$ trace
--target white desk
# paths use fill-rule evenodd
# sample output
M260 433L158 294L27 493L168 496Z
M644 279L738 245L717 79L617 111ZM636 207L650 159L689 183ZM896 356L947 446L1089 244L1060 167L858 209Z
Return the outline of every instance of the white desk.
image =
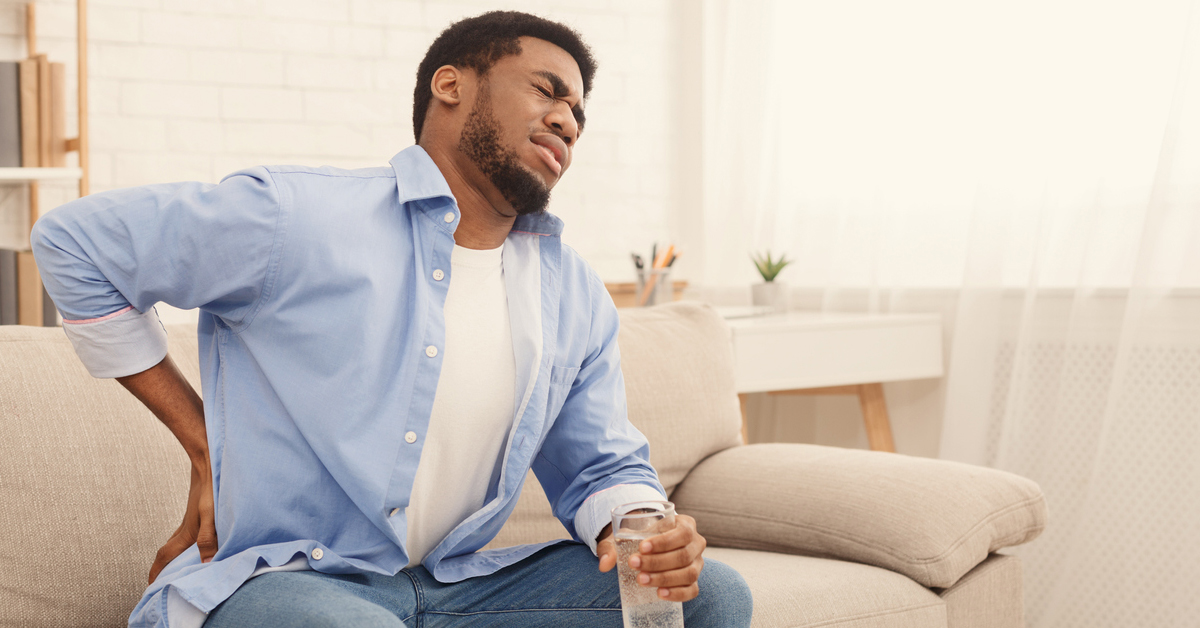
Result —
M941 316L928 314L873 315L865 314L829 314L796 312L780 315L745 316L745 308L718 309L726 318L731 329L737 390L743 403L743 439L745 435L745 395L751 393L823 395L832 394L857 395L860 401L872 450L895 451L882 388L882 382L939 377L943 376Z

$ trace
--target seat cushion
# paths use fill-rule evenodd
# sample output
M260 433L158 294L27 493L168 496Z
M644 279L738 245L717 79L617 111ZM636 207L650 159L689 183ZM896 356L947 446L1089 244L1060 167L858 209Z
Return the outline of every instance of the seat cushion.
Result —
M853 627L859 628L934 628L947 626L945 603L936 594L900 574L876 567L834 560L757 551L710 547L704 555L729 565L741 574L751 589L754 600L753 628Z

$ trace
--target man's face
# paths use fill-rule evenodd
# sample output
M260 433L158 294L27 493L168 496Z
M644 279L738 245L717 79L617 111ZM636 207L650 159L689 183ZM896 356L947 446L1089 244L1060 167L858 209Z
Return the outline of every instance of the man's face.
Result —
M523 53L502 58L480 80L473 107L464 124L458 147L483 173L520 215L546 210L549 201L550 191L570 165L573 151L583 124L582 97L582 78L575 60L562 49L542 40L524 37L520 41Z

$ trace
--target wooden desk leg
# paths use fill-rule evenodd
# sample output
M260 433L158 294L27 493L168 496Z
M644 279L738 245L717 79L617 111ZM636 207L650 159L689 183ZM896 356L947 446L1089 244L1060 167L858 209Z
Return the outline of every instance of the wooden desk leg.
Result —
M749 444L748 439L747 425L746 402L747 394L743 393L738 394L742 420L741 436L743 445Z
M877 451L895 452L895 448L883 391L882 384L878 383L860 385L858 394L868 438L870 450Z

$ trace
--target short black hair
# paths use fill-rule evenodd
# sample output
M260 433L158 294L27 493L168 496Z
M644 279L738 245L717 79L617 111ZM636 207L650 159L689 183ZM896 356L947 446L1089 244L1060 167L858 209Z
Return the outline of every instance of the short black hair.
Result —
M589 48L576 31L565 25L526 13L514 11L492 11L456 22L448 27L435 39L418 68L414 96L413 115L414 137L419 142L425 119L432 97L430 84L437 69L445 65L471 69L481 75L486 74L495 62L506 56L522 53L518 38L525 36L544 40L561 48L573 57L579 67L583 82L583 98L589 94L597 65Z

